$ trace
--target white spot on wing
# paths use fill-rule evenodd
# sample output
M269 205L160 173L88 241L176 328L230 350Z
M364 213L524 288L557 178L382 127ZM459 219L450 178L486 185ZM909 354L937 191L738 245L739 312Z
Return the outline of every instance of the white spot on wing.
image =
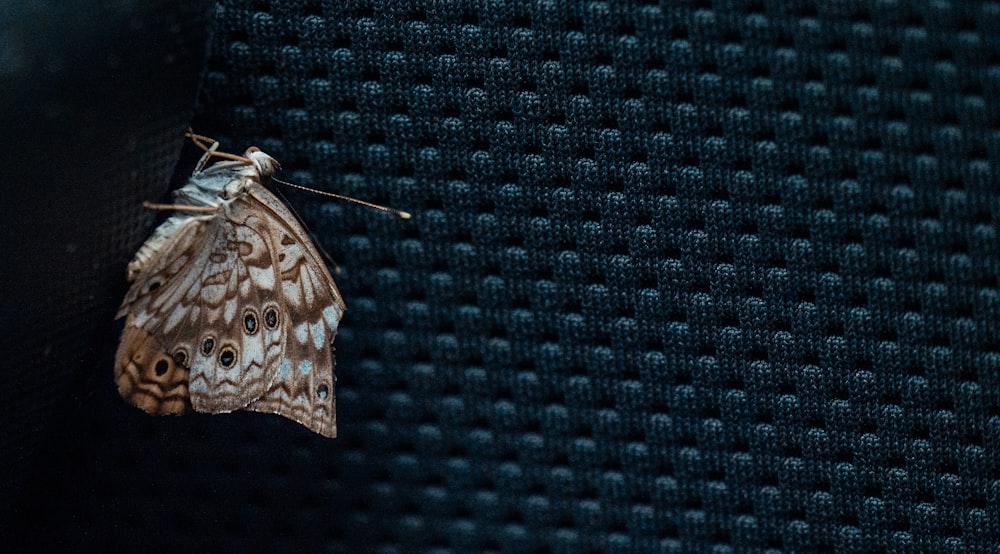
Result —
M150 312L143 310L137 314L134 323L135 326L140 327L144 327L151 316Z
M228 323L232 321L235 315L236 309L236 298L231 298L226 301L224 309L224 321Z
M301 290L297 282L287 279L282 279L282 292L285 298L290 302L298 306L302 306L302 297Z
M268 290L273 290L274 286L274 270L270 267L261 267L249 265L248 269L251 279L257 288Z
M290 359L284 358L279 368L276 378L282 378L288 374L291 368L291 364Z
M326 339L324 321L318 321L311 325L311 332L314 344L317 350L322 349Z
M301 323L295 327L295 333L297 341L302 344L306 344L309 338L310 328L308 323Z
M200 287L201 295L204 302L215 305L221 303L227 292L227 286L223 284L211 284Z
M312 368L312 364L310 360L305 359L300 361L299 368L299 372L303 375L308 375Z

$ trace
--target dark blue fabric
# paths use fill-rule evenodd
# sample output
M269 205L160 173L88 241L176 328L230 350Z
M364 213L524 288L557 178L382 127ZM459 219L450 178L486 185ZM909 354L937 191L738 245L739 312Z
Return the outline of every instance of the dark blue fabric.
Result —
M963 2L566 3L562 2L232 2L221 4L194 127L238 151L253 143L280 159L283 179L411 211L411 222L300 192L287 196L343 270L336 277L349 309L336 341L340 438L325 440L282 418L258 414L151 418L119 402L110 383L111 359L98 369L108 380L89 413L69 425L66 461L48 484L63 495L34 503L34 513L51 531L40 543L157 549L250 551L755 552L994 552L1000 536L1000 246L996 230L1000 213L1000 5Z
M25 512L24 499L52 495L48 482L54 469L45 450L65 452L66 443L52 434L72 411L76 400L107 384L106 366L115 344L111 331L116 302L124 292L123 267L148 231L154 216L141 202L165 194L183 142L181 136L191 120L205 51L211 3L205 0L155 0L139 2L41 1L5 2L0 9L0 247L3 261L0 276L0 543L4 551L22 551L11 543L12 532L34 531L34 525L13 522Z

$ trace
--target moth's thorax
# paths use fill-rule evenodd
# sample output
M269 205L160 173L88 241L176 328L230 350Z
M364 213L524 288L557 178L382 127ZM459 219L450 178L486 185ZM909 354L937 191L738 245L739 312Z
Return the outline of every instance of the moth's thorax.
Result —
M220 195L223 200L231 200L240 196L246 192L252 182L249 178L240 176L240 178L234 179L225 185L221 194Z
M278 165L276 159L252 146L243 155L250 163L235 160L218 162L192 175L186 185L175 191L175 201L180 204L186 204L202 206L219 206L245 195L251 187L262 184L263 180L274 172Z

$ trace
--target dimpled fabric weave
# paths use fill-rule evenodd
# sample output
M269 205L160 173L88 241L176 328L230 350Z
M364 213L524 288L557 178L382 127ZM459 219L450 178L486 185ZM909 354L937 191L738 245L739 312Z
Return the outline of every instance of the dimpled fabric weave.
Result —
M342 271L335 276L349 308L336 341L340 438L329 442L281 418L257 414L151 419L106 394L105 416L88 419L56 484L67 496L35 507L53 531L45 545L83 535L85 544L185 550L530 552L994 552L1000 535L1000 251L996 226L1000 217L1000 4L961 2L466 2L228 2L219 7L195 127L235 151L254 143L282 162L281 179L406 209L411 221L304 193L287 195Z

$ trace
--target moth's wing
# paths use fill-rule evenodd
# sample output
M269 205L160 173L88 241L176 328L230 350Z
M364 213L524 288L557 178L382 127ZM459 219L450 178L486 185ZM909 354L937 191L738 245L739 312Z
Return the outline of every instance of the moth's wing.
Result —
M328 437L336 437L336 417L334 361L331 344L335 336L338 324L345 310L344 303L328 270L305 230L285 205L263 187L255 187L252 195L271 216L267 222L273 230L271 234L280 283L276 292L288 325L284 327L283 352L276 378L267 392L248 406L249 410L279 414L298 422L315 432Z
M125 400L149 413L162 415L183 413L191 410L188 389L189 369L175 360L160 341L145 329L133 324L130 317L123 332L115 360L115 381L120 394Z
M154 335L156 324L151 321L150 302L157 296L165 283L171 283L184 279L180 274L186 270L205 239L207 219L176 215L164 222L142 246L129 266L130 278L133 282L118 312L118 317L128 316L115 358L115 381L120 394L125 400L149 413L158 414L178 414L191 410L188 389L189 370L185 361L174 355L175 351L164 344L164 337Z
M123 373L138 376L129 380L145 384L156 382L165 356L189 371L187 389L191 406L199 412L219 413L242 409L269 389L279 366L283 331L276 318L273 326L267 325L268 315L279 313L275 292L276 270L269 251L267 238L262 236L253 214L237 219L230 217L228 206L224 205L210 217L190 218L200 222L197 226L183 227L174 232L153 257L156 261L136 277L122 310L129 314L129 324L154 338L163 355L154 360L141 350L133 335L123 334L118 359ZM146 410L155 413L177 413L172 411ZM147 407L127 398L140 407ZM125 395L120 381L119 390Z
M276 270L262 218L257 214L240 212L241 200L229 205L217 220L212 247L206 248L200 262L201 276L185 294L185 298L197 303L194 311L198 317L190 320L200 333L191 357L190 393L192 405L196 411L208 413L224 413L243 408L266 392L275 378L281 357L281 341L284 334L276 292Z

